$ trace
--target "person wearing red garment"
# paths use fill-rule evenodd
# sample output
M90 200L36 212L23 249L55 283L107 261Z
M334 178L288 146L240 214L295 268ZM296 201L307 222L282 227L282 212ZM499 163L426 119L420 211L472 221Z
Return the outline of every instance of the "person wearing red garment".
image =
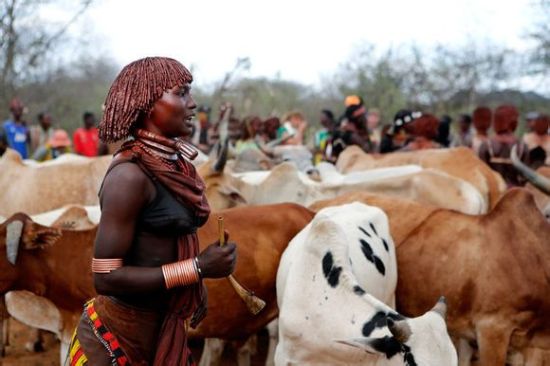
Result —
M90 112L85 112L83 116L83 122L84 126L76 130L73 135L74 149L75 153L85 156L90 157L98 156L99 140L98 130L96 126L96 122L94 114Z

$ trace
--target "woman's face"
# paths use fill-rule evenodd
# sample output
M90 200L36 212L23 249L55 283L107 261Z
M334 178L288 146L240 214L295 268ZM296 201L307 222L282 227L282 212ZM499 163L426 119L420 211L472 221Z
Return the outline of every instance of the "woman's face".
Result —
M159 131L154 131L166 137L172 138L189 136L192 132L193 127L192 120L195 115L194 111L197 106L191 94L189 83L184 85L175 87L166 91L160 99L155 102L151 114L150 119L155 127Z

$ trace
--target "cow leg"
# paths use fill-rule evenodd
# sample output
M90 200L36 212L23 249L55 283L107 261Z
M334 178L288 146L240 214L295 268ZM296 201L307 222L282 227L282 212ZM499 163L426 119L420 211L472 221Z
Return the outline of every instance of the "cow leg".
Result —
M482 366L505 365L510 338L512 331L512 327L509 327L501 321L497 320L490 320L476 325L477 338L479 349L479 365Z
M8 318L4 318L0 320L1 324L0 333L0 357L4 357L5 355L5 351L6 347L8 344L8 336L9 338L8 329L8 324L9 320Z
M541 349L529 348L524 352L525 366L550 366L550 351L542 350Z
M471 364L471 360L474 353L474 350L469 343L469 341L463 338L459 338L458 343L457 352L458 350L458 366L470 366Z
M253 335L240 347L238 348L237 353L237 366L251 366L251 355L255 354L257 350L257 336Z
M506 365L511 366L524 366L526 365L524 357L522 353L515 351L511 352L508 352L507 358Z
M6 307L4 296L0 296L0 321L1 325L0 330L0 357L5 357L6 348L9 344L9 314Z
M25 344L25 349L29 351L30 352L41 352L45 351L43 342L44 341L43 337L43 333L44 332L39 329L35 328L30 328L29 337L26 343Z
M220 339L206 338L204 341L204 345L203 350L199 364L199 366L216 366L220 364L223 352L226 342Z
M267 327L269 338L268 350L266 360L266 366L274 366L275 362L274 363L275 355L275 351L278 341L278 319L275 319L268 324Z

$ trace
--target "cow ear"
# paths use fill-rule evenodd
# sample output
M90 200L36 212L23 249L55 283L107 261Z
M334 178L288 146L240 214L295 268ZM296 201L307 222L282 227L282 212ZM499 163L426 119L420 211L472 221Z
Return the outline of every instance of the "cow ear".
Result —
M21 237L21 243L24 249L30 250L37 249L42 249L52 245L61 237L62 233L60 229L56 228L48 227L40 225L31 220L26 220Z
M48 299L23 290L24 291L11 291L5 294L5 299L6 307L9 314L16 319L29 326L36 328L47 330L56 334L62 329L62 320L60 312L56 306Z
M352 339L348 340L338 341L336 342L364 350L365 352L375 354L382 354L389 358L400 352L402 346L394 337L384 336L386 337L376 338L371 337Z
M237 189L228 185L220 185L219 188L219 192L224 195L230 198L234 203L238 204L242 204L246 205L247 203L246 199L245 199Z

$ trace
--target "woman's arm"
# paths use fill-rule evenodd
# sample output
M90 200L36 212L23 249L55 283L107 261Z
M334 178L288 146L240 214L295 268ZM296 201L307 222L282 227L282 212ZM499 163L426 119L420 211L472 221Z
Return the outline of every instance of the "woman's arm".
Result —
M124 258L129 250L134 238L135 227L138 216L144 205L152 199L155 193L154 187L138 166L134 164L120 164L111 171L105 180L101 196L102 208L102 213L94 248L94 258ZM124 266L109 273L94 273L96 291L101 294L116 295L159 290L165 288L165 284L161 267L140 267Z

